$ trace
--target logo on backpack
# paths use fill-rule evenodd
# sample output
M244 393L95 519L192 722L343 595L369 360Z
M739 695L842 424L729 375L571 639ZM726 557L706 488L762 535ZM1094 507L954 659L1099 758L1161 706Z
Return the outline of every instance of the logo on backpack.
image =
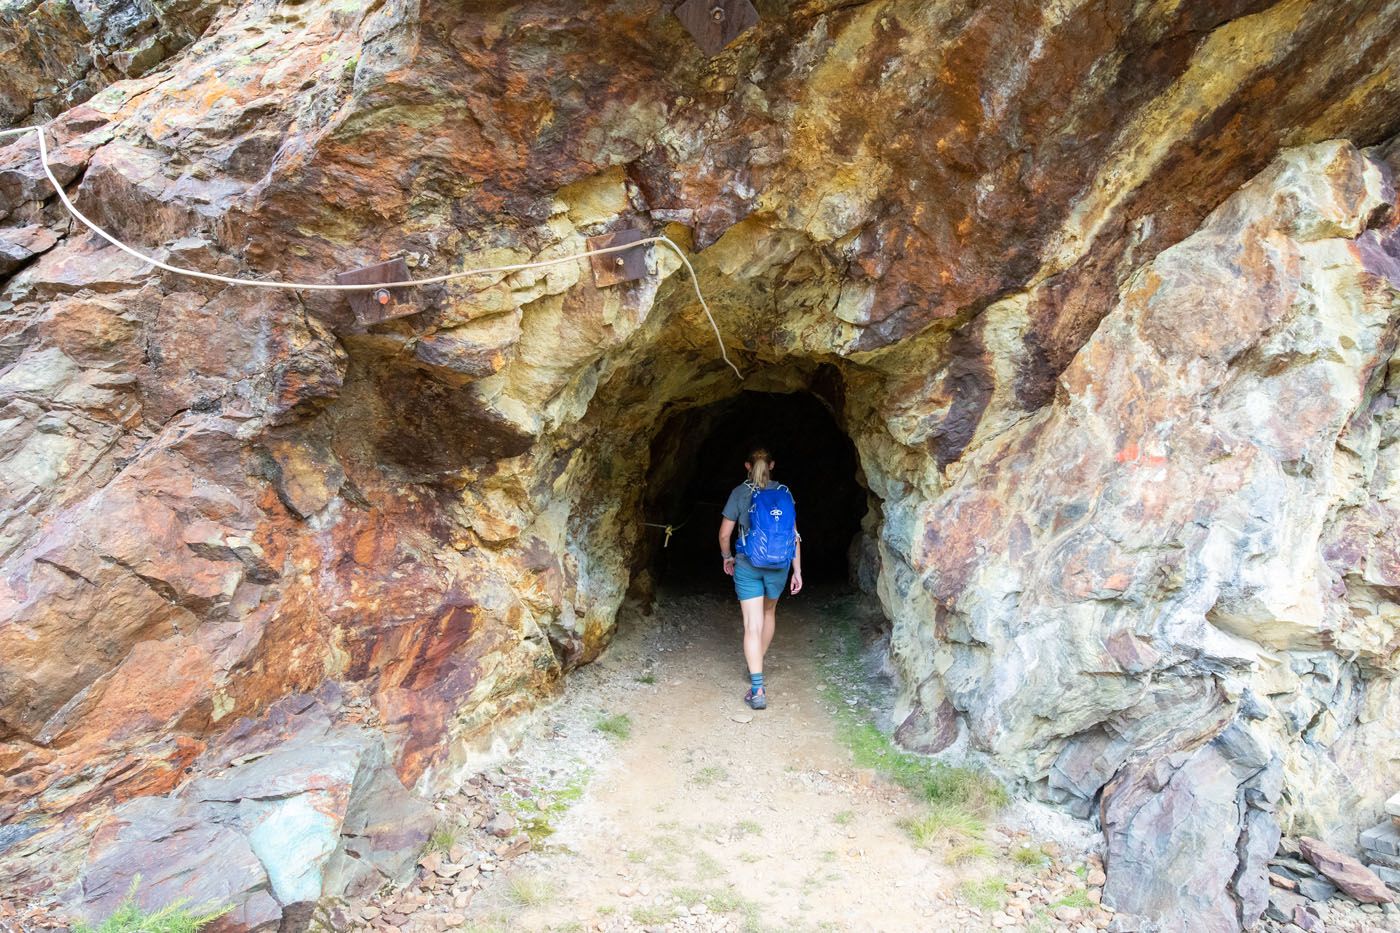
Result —
M795 527L795 504L790 492L785 486L779 485L753 491L749 510L749 525L743 543L743 552L752 566L763 569L787 568L795 557L797 537Z

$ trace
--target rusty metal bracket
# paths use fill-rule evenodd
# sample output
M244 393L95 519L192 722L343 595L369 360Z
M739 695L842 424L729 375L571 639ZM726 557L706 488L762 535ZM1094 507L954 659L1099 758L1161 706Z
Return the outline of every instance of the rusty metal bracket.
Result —
M706 54L712 56L716 55L732 42L759 22L759 15L750 0L687 0L674 10L676 16Z
M648 243L636 248L589 257L596 287L604 287L641 279L649 274L647 261ZM635 229L625 229L587 239L587 250L595 250L635 243L644 237L643 231Z
M409 288L400 288L346 292L348 301L360 325L368 326L415 313L420 310L417 305L409 301ZM340 273L335 276L336 284L349 285L369 285L408 280L411 276L404 258L399 258Z

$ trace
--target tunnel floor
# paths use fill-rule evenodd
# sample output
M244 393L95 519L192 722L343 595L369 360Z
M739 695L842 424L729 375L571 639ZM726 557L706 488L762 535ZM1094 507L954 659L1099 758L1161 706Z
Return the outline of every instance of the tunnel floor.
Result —
M537 799L551 800L557 788L581 788L577 802L557 822L527 870L553 893L537 904L513 905L509 880L489 879L466 915L483 923L500 910L512 910L510 929L553 930L578 921L591 930L681 929L672 920L685 913L685 929L726 933L752 929L815 930L824 922L844 930L959 929L956 910L936 895L954 890L963 872L912 840L901 824L921 813L919 799L891 783L872 784L853 764L824 690L860 697L862 711L889 705L889 685L858 665L834 666L833 625L851 619L862 599L843 587L818 587L780 613L779 631L770 654L773 704L764 712L749 711L741 701L744 664L738 641L738 616L731 600L720 595L668 590L646 620L622 615L617 638L603 659L570 675L565 695L516 756L512 779L530 785ZM602 715L627 726L604 734L595 727ZM829 682L834 670L860 683Z
M673 414L661 427L651 447L651 469L644 497L643 520L654 525L673 525L675 530L667 544L663 528L646 527L641 565L650 570L658 586L729 590L730 582L720 571L718 532L722 507L732 489L746 479L744 464L750 451L759 445L769 451L774 460L773 478L791 489L797 508L797 526L802 538L803 571L806 585L844 583L850 580L849 552L868 507L869 496L862 484L855 447L822 400L810 392L768 393L747 391L727 400Z
M989 929L989 911L967 901L968 884L1024 882L1026 913L1007 929L1052 928L1059 897L1086 898L1083 856L1065 854L1030 867L1012 855L1043 841L997 819L969 859L967 837L951 831L928 838L912 831L929 812L926 800L871 763L869 737L892 710L893 686L856 634L878 627L879 605L845 587L816 587L782 611L769 660L772 703L762 713L743 706L744 670L733 599L718 594L665 592L650 617L623 611L615 640L601 659L570 674L560 700L543 712L526 735L518 754L463 795L446 800L443 818L469 822L484 808L497 807L501 787L527 801L538 844L519 859L496 863L461 910L468 928L540 931L574 929L619 933L649 930L739 933L746 930L939 931ZM454 904L451 888L426 894L439 914Z

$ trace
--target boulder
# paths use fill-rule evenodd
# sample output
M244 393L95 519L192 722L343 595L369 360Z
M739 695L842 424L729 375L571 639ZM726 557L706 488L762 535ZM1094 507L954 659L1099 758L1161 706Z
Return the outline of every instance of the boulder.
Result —
M266 749L259 753L245 743L232 764L213 775L197 777L172 796L139 798L117 809L97 833L70 899L80 914L95 918L108 914L139 875L141 903L149 909L182 897L196 905L233 906L219 922L219 930L302 929L324 895L371 893L388 881L405 881L434 824L431 806L410 794L395 777L378 738L353 728L330 728L313 705L289 719L293 734L268 746L266 731L256 731Z
M1137 920L1152 929L1194 929L1204 931L1232 931L1252 926L1279 891L1268 883L1269 858L1277 848L1281 832L1271 810L1279 798L1275 780L1280 769L1238 721L1215 739L1195 750L1148 757L1129 763L1104 789L1101 817L1108 843L1103 901L1117 913ZM1240 808L1239 801L1258 801Z
M195 909L234 906L219 922L218 929L230 931L278 930L284 911L273 894L265 868L243 833L215 822L209 809L191 801L149 797L137 799L119 808L96 830L79 886L71 899L77 913L97 923L133 892L141 909L155 910L183 898Z
M1394 898L1377 875L1355 859L1317 839L1305 836L1300 838L1299 843L1305 857L1325 876L1344 892L1362 903L1375 904L1390 903Z

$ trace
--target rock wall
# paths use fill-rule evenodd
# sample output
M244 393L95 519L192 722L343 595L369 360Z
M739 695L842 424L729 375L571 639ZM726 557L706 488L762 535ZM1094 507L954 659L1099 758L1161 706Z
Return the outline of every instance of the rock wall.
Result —
M263 3L219 12L201 38L147 75L119 81L48 125L56 171L91 217L170 261L209 271L308 281L403 252L418 275L577 252L588 235L628 226L667 233L688 249L749 390L813 389L837 406L880 508L860 565L892 618L894 659L906 685L899 739L929 752L970 743L1030 790L1102 825L1108 849L1108 900L1149 927L1235 930L1258 916L1264 864L1284 827L1344 843L1399 781L1393 523L1397 239L1389 139L1400 129L1400 8L1382 2L1094 3L765 2L757 29L708 60L661 3ZM300 924L318 898L399 873L427 831L415 798L454 784L508 739L513 719L600 651L644 549L637 528L652 437L669 414L739 392L675 257L658 248L645 281L597 289L583 263L417 289L410 315L365 329L335 295L232 288L151 270L70 223L21 138L0 151L0 425L0 885L98 913L137 865L163 895L212 892L239 904L228 929ZM88 65L42 62L22 40L32 18L0 23L16 55L60 90L15 92L14 118L90 94ZM212 844L241 855L217 879L201 861ZM291 833L305 858L282 862L263 841Z

